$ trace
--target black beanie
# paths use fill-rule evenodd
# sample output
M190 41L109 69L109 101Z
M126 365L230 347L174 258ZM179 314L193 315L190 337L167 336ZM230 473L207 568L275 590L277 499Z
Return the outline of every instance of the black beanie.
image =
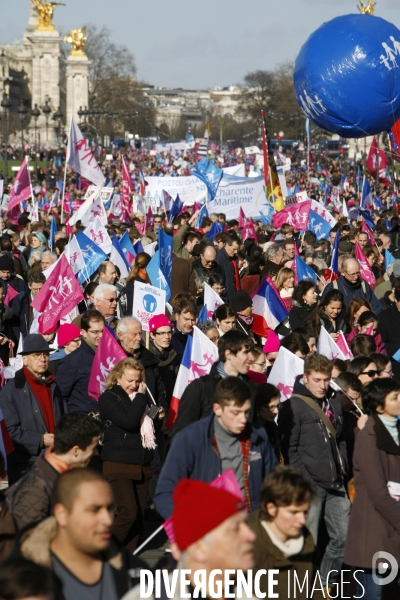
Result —
M253 302L250 296L247 292L243 291L238 291L230 294L229 297L229 303L236 311L241 312L247 308L252 306Z
M14 263L12 257L8 255L4 255L0 256L0 270L3 271L9 271L13 272L14 270Z

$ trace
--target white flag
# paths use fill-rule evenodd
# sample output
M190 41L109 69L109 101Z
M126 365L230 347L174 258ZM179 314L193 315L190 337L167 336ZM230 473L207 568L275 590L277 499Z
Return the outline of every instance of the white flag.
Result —
M78 126L72 117L68 142L66 162L72 169L88 180L99 186L104 185L105 178L91 150L83 136Z
M101 199L101 194L98 194L96 199L92 203L87 211L82 215L81 220L83 225L88 226L92 223L95 218L98 217L103 225L107 225L107 217L102 200Z
M303 374L304 370L304 361L300 358L285 348L281 347L275 360L268 378L268 382L276 386L279 390L281 394L281 401L288 399L292 394L295 380L297 376Z
M343 198L343 209L342 213L344 217L348 218L349 215L347 205L345 200Z
M28 218L31 222L35 222L39 221L39 213L38 204L39 203L35 202L30 213Z
M318 353L322 354L331 360L338 358L342 360L347 360L347 357L342 351L327 331L322 325L321 328L320 335L318 343Z
M76 224L79 219L82 223L82 220L90 209L90 208L93 203L93 197L88 197L85 201L79 208L70 218L68 222L68 224L72 226L72 225Z
M154 242L144 246L144 252L148 254L148 255L152 257L155 254L157 245L158 245L158 242Z
M82 232L88 237L96 244L107 254L111 253L112 242L104 226L98 216L96 216L91 224Z
M220 305L224 304L223 300L220 297L205 281L204 284L204 304L207 308L207 320L211 319L214 312Z
M193 332L192 350L191 354L189 372L189 382L194 381L193 380L209 373L213 364L218 360L218 347L202 332L196 327L194 327Z
M84 259L82 254L81 249L77 241L75 236L73 236L65 247L63 253L66 257L75 275L85 266Z

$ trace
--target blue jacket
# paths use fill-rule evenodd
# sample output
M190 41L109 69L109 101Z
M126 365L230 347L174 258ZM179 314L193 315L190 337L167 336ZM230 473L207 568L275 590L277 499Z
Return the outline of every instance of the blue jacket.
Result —
M214 434L214 412L207 417L186 427L174 437L159 478L154 499L157 509L163 518L167 519L171 516L173 507L172 494L179 480L186 477L203 481L209 483L221 475L221 466L220 459L212 446L212 438ZM251 506L252 510L259 508L261 486L264 479L271 469L278 464L272 445L264 428L249 422L251 444L249 470L249 486Z
M57 384L60 389L63 396L67 403L69 413L80 413L99 412L99 406L97 402L90 398L88 394L88 386L95 353L92 349L86 342L82 340L81 346L61 360L59 364L56 378Z
M341 275L336 282L329 283L324 289L322 296L323 298L331 289L338 289L343 293L345 306L348 308L350 303L353 298L360 297L366 299L371 304L373 312L377 315L381 312L382 308L380 302L377 298L367 282L360 279L354 284L347 281L344 276Z

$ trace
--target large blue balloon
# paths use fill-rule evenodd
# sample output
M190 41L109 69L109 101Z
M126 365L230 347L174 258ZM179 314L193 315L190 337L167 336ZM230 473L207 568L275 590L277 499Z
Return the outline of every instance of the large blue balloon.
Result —
M379 17L363 14L352 14L338 17L324 24L310 36L301 49L295 63L294 80L296 96L301 108L312 121L322 128L345 138L357 138L376 134L390 129L400 116L400 31L392 24Z

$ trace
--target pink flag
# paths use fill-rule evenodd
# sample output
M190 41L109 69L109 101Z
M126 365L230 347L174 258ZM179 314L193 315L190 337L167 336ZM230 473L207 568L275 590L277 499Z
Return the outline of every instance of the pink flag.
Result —
M141 235L145 235L146 227L146 223L139 223L141 224L137 224L136 227L139 232Z
M354 358L350 350L345 337L342 331L340 331L337 339L336 342L337 345L341 351L346 357L346 359L350 359Z
M88 395L92 398L97 401L99 397L105 390L105 381L111 370L115 367L117 363L127 357L125 353L107 327L105 327L98 347L96 351L92 366L88 389Z
M365 335L374 336L374 323L371 323L367 329L366 329L364 333Z
M105 178L89 146L83 136L78 126L72 117L68 142L66 164L71 167L74 171L78 173L93 183L98 186L104 186Z
M8 285L7 288L6 297L5 295L4 304L7 306L9 306L10 302L18 295L18 292L10 285Z
M122 161L122 180L121 205L121 220L130 227L132 223L130 216L130 201L131 197L130 195L133 191L133 183L131 177L129 173L124 158Z
M361 278L365 280L370 286L373 291L376 283L376 280L372 270L361 248L357 241L355 244L355 259L359 262L360 266L360 272Z
M310 200L287 207L284 209L273 215L273 227L279 228L286 223L290 225L297 230L306 230L311 206L311 200Z
M363 218L361 226L361 231L367 233L368 237L369 237L369 241L371 245L375 245L376 243L376 242L373 235Z
M243 207L240 207L239 214L239 227L240 229L244 228L247 224L248 223L248 219L246 217L242 208Z
M21 214L19 204L32 195L30 176L28 166L28 159L25 157L17 174L11 189L10 198L7 211L9 220L15 225L18 224L18 219Z
M39 321L42 325L44 334L53 330L57 322L68 314L84 297L67 258L63 255L58 261L55 267L40 291L30 305L40 313Z
M200 211L202 207L203 206L196 202L195 202L192 208L192 216L198 211Z
M246 239L251 238L257 241L257 236L255 228L252 219L249 219L249 221L242 229L242 241L244 242Z
M69 235L73 235L73 231L72 227L68 222L66 225L66 235L71 236Z
M149 206L147 211L146 218L145 227L145 231L151 229L153 222L153 215L151 207Z

